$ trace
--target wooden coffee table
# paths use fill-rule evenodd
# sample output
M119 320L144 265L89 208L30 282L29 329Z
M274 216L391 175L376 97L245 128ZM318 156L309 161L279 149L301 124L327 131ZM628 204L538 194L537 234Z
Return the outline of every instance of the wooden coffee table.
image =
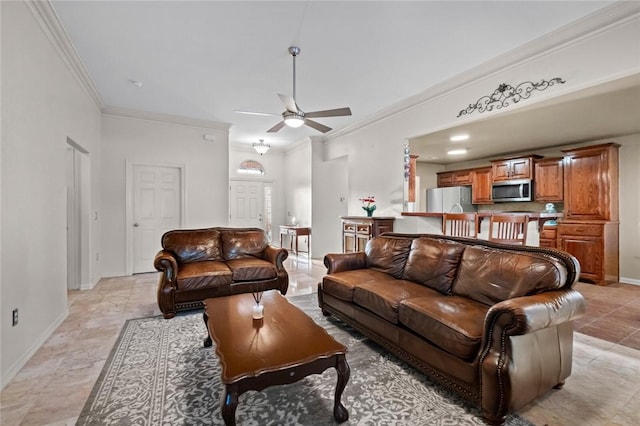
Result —
M212 346L212 338L216 343L216 352L222 367L221 377L224 388L221 398L221 412L226 425L235 425L235 412L238 402L239 395L249 390L259 391L269 386L293 383L311 374L319 374L331 367L335 368L338 376L335 393L333 414L338 423L348 420L348 411L341 402L341 396L351 373L345 356L347 348L335 340L302 311L291 303L275 289L263 293L264 319L252 320L252 308L255 303L251 293L205 299L204 319L209 334L205 341L205 347Z

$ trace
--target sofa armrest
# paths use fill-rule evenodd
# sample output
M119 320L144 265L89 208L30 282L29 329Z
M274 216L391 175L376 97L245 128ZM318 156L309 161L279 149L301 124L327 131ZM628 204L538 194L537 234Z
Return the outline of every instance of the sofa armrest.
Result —
M283 263L288 257L288 252L285 248L280 248L269 245L266 248L264 252L264 259L275 265L278 271L284 271L285 269Z
M354 252L352 253L330 253L325 255L324 259L324 263L327 268L327 274L330 274L349 270L362 269L366 268L366 256L364 252Z
M571 289L546 292L535 295L510 299L496 304L488 312L485 319L485 328L484 333L485 339L498 332L508 335L521 335L530 333L579 318L584 315L586 307L584 298L578 291Z
M482 349L479 360L480 374L481 404L484 416L492 422L497 423L504 422L507 413L520 408L552 387L562 385L571 372L573 332L571 321L581 317L585 311L585 301L580 293L572 289L564 289L506 300L493 306L486 315Z
M155 269L164 273L164 281L170 283L175 283L178 268L177 261L172 253L166 250L160 250L157 254L154 260L154 265Z

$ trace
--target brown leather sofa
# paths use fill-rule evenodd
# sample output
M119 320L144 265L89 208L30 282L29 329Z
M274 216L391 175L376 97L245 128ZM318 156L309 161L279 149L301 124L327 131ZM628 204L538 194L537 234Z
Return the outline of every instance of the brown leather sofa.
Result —
M318 288L319 305L325 315L334 315L418 369L454 391L481 409L486 420L494 425L503 423L508 413L517 410L554 387L560 388L572 370L573 320L584 315L585 302L581 294L572 288L579 275L579 264L573 256L557 250L524 246L513 246L480 240L432 235L415 235L386 233L372 239L363 252L326 255L324 260L328 270Z
M158 305L165 318L173 318L178 311L192 309L201 307L203 299L253 291L277 289L284 295L288 288L288 275L283 264L288 255L287 250L270 246L265 232L258 228L218 228L167 231L161 238L162 250L155 256L154 267L161 272L157 293Z

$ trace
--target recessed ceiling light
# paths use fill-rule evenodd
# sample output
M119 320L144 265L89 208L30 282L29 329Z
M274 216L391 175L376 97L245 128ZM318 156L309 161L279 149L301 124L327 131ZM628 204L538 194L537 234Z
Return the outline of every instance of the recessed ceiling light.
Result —
M467 149L463 148L464 149L457 149L451 150L446 153L449 155L462 155L467 153Z
M129 82L133 85L140 88L143 86L143 82L136 80L130 79Z
M450 141L455 142L459 141L463 141L469 139L469 135L467 134L458 134L460 135L455 135L450 137Z

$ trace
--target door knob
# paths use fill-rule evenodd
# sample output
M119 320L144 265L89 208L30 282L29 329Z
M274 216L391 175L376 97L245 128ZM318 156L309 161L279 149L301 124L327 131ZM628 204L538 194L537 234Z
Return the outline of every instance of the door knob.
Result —
M133 226L135 227L139 227L139 223L134 223Z

